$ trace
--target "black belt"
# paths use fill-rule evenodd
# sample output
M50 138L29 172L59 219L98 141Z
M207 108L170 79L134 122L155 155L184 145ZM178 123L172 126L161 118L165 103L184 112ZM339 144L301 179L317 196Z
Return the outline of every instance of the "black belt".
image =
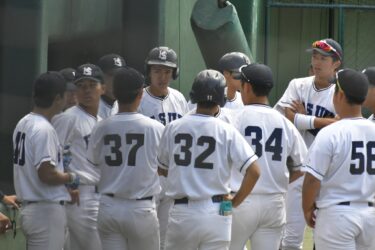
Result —
M26 205L40 203L46 203L57 204L62 205L62 206L66 204L66 201L61 200L59 201L23 201L22 204Z
M174 203L175 205L182 204L188 204L189 202L189 201L188 197L183 197L185 198L176 199L175 198ZM224 195L215 195L211 197L213 203L219 203L223 201L224 199Z
M135 199L139 201L146 200L152 200L153 198L153 196L148 196L146 197L145 197L137 199ZM106 193L105 195L109 196L110 197L114 197L116 196L112 193Z
M338 203L338 205L343 205L350 206L351 202L347 201L343 202ZM369 207L374 207L374 203L373 202L369 202L367 203Z

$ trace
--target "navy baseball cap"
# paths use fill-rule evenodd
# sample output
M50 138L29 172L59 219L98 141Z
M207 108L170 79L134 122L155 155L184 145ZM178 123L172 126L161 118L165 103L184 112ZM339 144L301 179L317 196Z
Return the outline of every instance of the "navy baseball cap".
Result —
M372 87L375 87L375 67L369 67L365 69L361 72L363 73L367 76L369 83Z
M327 56L329 56L337 58L341 61L343 60L343 53L341 45L336 41L330 38L320 40L316 41L313 43L311 48L306 50L307 52L311 52L316 51L321 54Z
M67 82L67 90L68 90L72 91L76 89L76 87L74 83L73 83L75 79L76 71L75 69L71 68L65 68L59 71L59 72L64 78Z
M358 101L359 102L363 102L365 99L367 95L369 83L369 81L365 74L352 69L346 68L348 69L343 69L337 72L335 80L335 82L342 91L343 91L345 95L354 99Z
M105 74L107 74L112 75L114 70L120 68L125 67L126 65L124 58L119 55L115 54L107 54L100 58L98 62L98 65Z
M243 81L253 84L266 86L271 88L274 86L273 75L271 70L268 66L263 64L254 63L252 64L242 66L239 70L242 73L235 79L240 79Z
M145 79L143 75L139 72L133 68L129 67L123 67L125 68L120 68L114 71L113 87L113 91L114 93L119 92L133 92L135 91L143 88L145 81Z
M103 73L101 69L96 65L87 63L88 64L84 64L78 67L76 71L76 76L74 82L75 84L80 81L86 79L90 79L100 83L103 83Z

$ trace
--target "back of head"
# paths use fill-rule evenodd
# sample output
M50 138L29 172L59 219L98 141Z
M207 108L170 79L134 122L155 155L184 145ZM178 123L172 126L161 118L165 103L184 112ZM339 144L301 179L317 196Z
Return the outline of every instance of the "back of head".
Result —
M254 63L241 67L240 70L240 75L238 78L242 80L243 82L248 83L252 85L253 91L256 96L268 96L269 93L272 89L274 85L272 70L266 65L262 64Z
M100 67L103 72L104 73L108 75L113 75L114 71L119 68L125 67L126 65L126 63L123 57L119 55L115 54L108 54L103 56L99 59L99 60L97 65Z
M365 69L361 72L363 73L367 76L369 83L370 87L375 87L375 67L369 67Z
M76 85L79 81L87 79L102 83L103 83L103 73L101 69L96 65L88 63L81 65L77 68L74 82Z
M194 80L190 94L191 103L210 102L214 103L223 107L226 101L225 91L226 83L224 76L220 72L215 70L208 69L202 71L198 73Z
M337 86L336 90L341 89L344 93L347 98L348 104L355 105L361 105L365 101L367 94L368 90L369 82L365 74L352 69L347 68L339 71L336 76L335 81Z
M113 88L114 95L120 104L129 104L133 102L140 91L142 91L145 80L142 74L136 70L130 67L126 67L124 68L120 68L114 71Z
M218 62L218 67L219 71L224 72L224 70L236 72L238 72L239 68L244 65L247 65L251 63L249 57L243 53L239 52L231 52L222 56Z
M66 81L62 75L58 72L53 71L49 71L41 74L34 82L33 89L33 100L36 107L43 108L50 108L57 95L63 97L66 90Z
M73 82L74 82L76 74L76 70L72 68L65 68L59 71L59 73L63 76L67 83L67 90L68 90L72 91L76 89L76 87Z
M151 50L148 55L145 62L146 69L146 73L148 74L152 65L161 65L173 68L173 76L172 74L173 79L177 79L179 73L178 62L178 58L176 52L172 49L168 47L162 46L158 47L156 47Z

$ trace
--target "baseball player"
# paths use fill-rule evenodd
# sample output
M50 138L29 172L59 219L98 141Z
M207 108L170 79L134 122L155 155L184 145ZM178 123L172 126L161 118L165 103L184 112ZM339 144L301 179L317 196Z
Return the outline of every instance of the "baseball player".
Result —
M239 73L238 71L241 66L250 64L250 60L247 55L240 52L231 52L222 56L218 62L218 67L219 71L223 74L226 80L226 92L227 100L224 106L225 108L232 109L242 108L244 106L240 95L241 81L237 79ZM196 104L192 104L190 100L188 103L190 111L191 110L196 108Z
M125 67L126 65L124 58L119 55L115 54L107 54L100 58L98 62L98 65L101 69L104 74L103 83L104 91L105 91L100 100L98 114L102 119L109 117L111 113L115 99L113 92L113 75L115 70L119 68Z
M75 77L75 73L76 73L75 69L71 68L65 68L61 70L60 71L60 72L67 82L67 87L65 95L66 97L66 104L64 108L64 110L65 110L73 106L77 105L76 87L74 83L73 84Z
M309 150L307 163L305 165L306 174L303 185L303 209L306 222L310 227L314 227L314 239L317 249L335 249L340 250L375 249L375 241L373 235L375 228L375 210L374 206L375 184L374 154L375 140L375 124L361 116L361 105L366 97L368 86L368 80L362 73L349 69L338 71L333 102L336 110L341 120L334 123L322 129L318 134Z
M156 212L155 197L161 191L157 170L156 149L159 143L164 127L161 123L136 112L143 93L144 78L139 72L130 68L116 70L113 83L114 94L119 104L119 113L101 122L94 128L90 140L88 152L88 160L101 171L99 186L101 197L98 221L99 231L104 249L135 249L159 249L159 225Z
M236 208L251 191L259 176L259 168L256 162L257 157L249 145L234 127L214 117L218 105L223 106L225 102L224 94L225 78L220 72L213 70L204 70L197 75L194 81L190 95L192 101L197 104L197 113L186 116L167 125L163 133L158 151L159 173L168 176L166 195L174 200L174 204L170 212L166 240L166 249L192 249L228 249L231 236L231 205ZM225 200L230 192L229 184L230 180L231 168L236 168L245 175L241 187L231 202Z
M274 83L271 69L266 65L255 63L241 67L239 77L242 82L241 94L245 107L237 111L234 125L245 138L249 145L253 147L258 157L258 162L261 168L261 176L250 194L241 205L233 210L232 238L230 250L242 250L250 237L251 249L257 249L278 250L280 244L282 229L286 219L285 200L289 178L289 173L286 159L290 158L293 165L291 171L299 170L307 154L307 148L299 132L289 120L268 105L268 95L273 87ZM233 187L235 191L239 188L242 178L235 179Z
M78 105L74 106L55 117L52 122L58 134L61 143L66 151L71 154L71 160L69 165L65 167L80 176L81 183L79 187L80 197L80 206L67 205L67 212L69 235L66 249L101 249L99 234L97 230L97 218L99 203L99 197L96 186L99 180L99 173L97 169L92 168L87 159L87 148L93 126L102 119L97 115L100 97L103 92L102 86L103 78L101 69L97 66L92 64L83 64L77 68L76 74L76 78L74 82L77 88L76 92L78 101Z
M156 120L165 125L175 120L180 118L189 111L185 97L179 91L169 87L170 82L178 77L179 73L178 61L176 52L172 49L167 47L162 46L151 49L145 62L146 73L148 80L149 86L144 88L142 98L138 110L139 113ZM168 223L168 215L172 202L164 198L164 192L163 190L157 200L157 208L160 227L160 239L161 249L163 249L167 223ZM160 180L162 188L164 191L165 178L161 175ZM118 107L114 107L112 113L117 113Z
M17 124L13 134L13 144L14 182L17 198L22 204L20 215L20 219L21 227L26 238L27 245L27 249L36 250L44 249L57 250L61 250L64 245L66 222L65 202L71 199L64 184L71 183L78 184L78 176L74 173L64 173L61 157L62 149L56 132L50 122L52 117L63 110L65 103L64 95L66 88L66 83L63 77L57 72L48 72L40 75L34 83L33 90L33 99L34 107L32 112L23 117ZM76 201L77 196L74 196L72 202Z
M341 45L332 39L323 39L314 42L308 51L312 53L311 59L314 75L309 77L294 79L290 82L284 94L274 107L287 117L297 127L305 141L307 147L309 147L320 129L336 121L335 117L336 113L332 102L332 98L334 91L334 86L331 81L341 64L343 56ZM301 205L301 193L303 178L303 174L300 170L290 173L290 183L288 187L287 198L287 221L284 232L282 243L282 249L302 249L303 237L305 225Z
M361 71L367 76L369 83L369 87L367 96L363 104L364 107L369 109L372 113L372 115L367 119L374 121L375 123L375 116L374 118L375 110L375 67L369 67Z

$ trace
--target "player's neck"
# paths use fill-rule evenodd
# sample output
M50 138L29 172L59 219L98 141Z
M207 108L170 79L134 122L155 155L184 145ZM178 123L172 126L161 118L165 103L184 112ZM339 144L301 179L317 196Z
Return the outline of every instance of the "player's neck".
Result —
M34 107L32 111L34 113L40 115L44 117L49 121L51 121L52 117L58 113L51 108L46 109L44 108Z
M331 85L330 80L330 79L315 76L314 83L315 87L319 90L320 89L326 88Z
M215 106L210 108L204 107L199 107L199 106L198 104L196 111L197 114L201 114L205 115L214 116L218 113L220 108L218 107L220 106Z
M355 105L353 106L349 105L345 105L346 107L341 110L339 114L338 114L341 119L346 118L351 118L362 117L361 106L359 105Z
M129 112L129 113L133 112L137 112L138 106L140 106L136 103L127 104L123 104L119 103L119 113Z
M253 96L252 98L244 101L244 105L259 104L269 105L269 101L267 96Z
M165 98L164 97L168 95L168 88L157 88L151 85L148 87L148 91L154 96L159 97Z
M78 104L84 111L93 116L96 117L98 113L98 108L99 104L95 106L90 107L86 106L81 105L83 104Z
M235 89L227 88L227 99L229 100L233 100L236 96L236 91Z

